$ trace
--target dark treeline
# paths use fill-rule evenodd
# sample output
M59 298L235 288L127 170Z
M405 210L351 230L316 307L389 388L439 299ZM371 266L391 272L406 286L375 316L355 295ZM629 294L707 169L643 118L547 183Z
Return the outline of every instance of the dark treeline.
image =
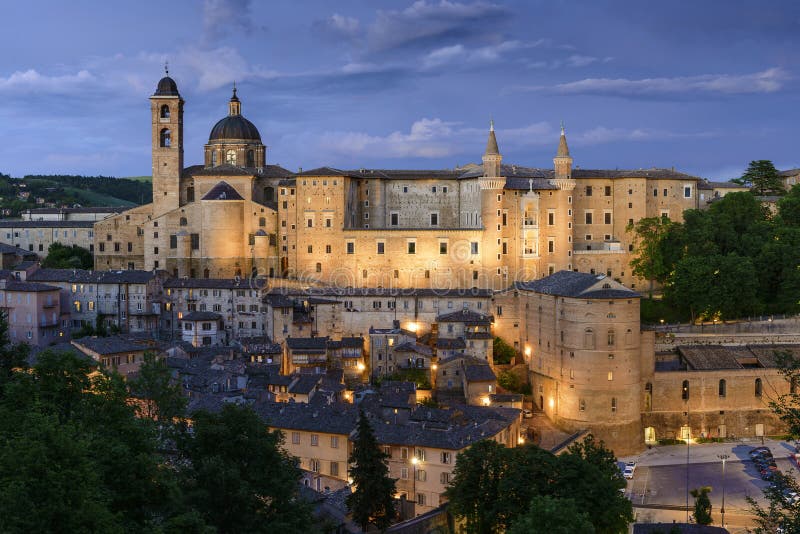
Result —
M665 301L687 317L694 320L731 319L763 314L800 312L800 186L796 186L777 201L777 209L773 210L749 192L732 193L715 202L706 210L686 210L683 223L657 218L643 219L629 229L635 233L637 256L631 263L636 275L663 285Z
M40 194L55 186L60 187L70 187L111 196L137 204L148 203L152 201L152 187L150 182L101 176L51 175L27 175L21 180L33 194Z

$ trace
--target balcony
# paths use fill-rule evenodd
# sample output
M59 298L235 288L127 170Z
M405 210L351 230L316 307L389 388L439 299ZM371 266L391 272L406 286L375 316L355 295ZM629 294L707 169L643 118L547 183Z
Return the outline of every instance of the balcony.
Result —
M536 219L528 218L523 218L522 223L522 228L525 229L538 229L538 222Z

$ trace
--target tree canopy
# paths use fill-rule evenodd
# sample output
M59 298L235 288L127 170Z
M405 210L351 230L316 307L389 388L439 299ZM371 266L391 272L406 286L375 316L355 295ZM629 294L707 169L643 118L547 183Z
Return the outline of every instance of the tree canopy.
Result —
M117 374L98 369L93 361L72 352L40 351L32 368L26 368L24 349L8 343L5 321L0 320L0 487L0 531L14 534L26 532L193 533L258 532L303 532L314 526L307 505L299 499L299 472L295 460L284 451L280 432L271 432L251 408L228 404L219 414L195 413L193 432L162 433L159 427L184 418L182 402L176 400L161 367L148 359L144 375L133 386L140 398L152 400L152 406L129 402L129 385ZM158 422L142 415L155 416Z
M564 454L557 457L532 445L515 448L506 448L493 441L488 440L477 443L457 457L453 480L446 492L451 512L464 521L467 531L482 534L491 534L502 531L517 532L559 532L544 526L560 521L569 527L563 532L594 532L608 534L627 532L627 526L633 519L631 504L619 491L625 484L612 453L590 435L581 443L575 444ZM553 515L561 507L583 511L569 517ZM587 520L591 526L591 530L582 527ZM538 530L531 530L532 525L541 523Z
M77 245L67 246L55 241L48 247L48 255L42 262L42 267L48 268L71 269L93 269L93 256L90 251Z
M631 263L637 275L659 282L664 287L664 299L683 315L695 319L730 319L762 313L797 313L800 308L800 187L796 187L778 203L778 212L774 216L749 192L731 193L716 201L706 210L686 210L683 223L654 219L644 219L632 227L637 245L636 254Z
M754 160L749 163L748 167L742 176L734 181L744 185L750 185L753 192L761 196L768 195L783 194L783 185L779 173L770 160Z

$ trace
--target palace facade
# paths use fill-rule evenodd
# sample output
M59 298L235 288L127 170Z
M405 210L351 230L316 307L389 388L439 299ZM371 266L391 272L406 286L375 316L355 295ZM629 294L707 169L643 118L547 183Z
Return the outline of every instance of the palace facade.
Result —
M628 265L634 242L626 227L644 217L663 216L680 219L685 209L698 207L697 178L671 170L587 170L574 167L563 128L551 169L504 164L492 124L482 162L451 170L317 169L295 173L267 162L267 150L255 125L244 117L236 89L228 105L228 115L212 126L201 165L184 166L183 125L184 102L173 79L165 76L150 99L153 175L153 202L94 223L95 269L160 269L180 278L229 278L257 273L263 276L296 278L329 286L504 289L517 280L537 279L561 270L605 274L635 289L637 282Z

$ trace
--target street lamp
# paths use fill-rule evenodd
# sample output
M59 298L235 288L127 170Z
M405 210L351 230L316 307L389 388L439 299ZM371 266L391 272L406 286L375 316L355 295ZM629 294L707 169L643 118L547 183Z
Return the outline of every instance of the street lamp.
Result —
M721 525L723 529L725 526L725 522L724 518L725 512L725 471L726 461L730 456L727 454L720 454L716 456L722 460L722 503L720 513L721 511Z

